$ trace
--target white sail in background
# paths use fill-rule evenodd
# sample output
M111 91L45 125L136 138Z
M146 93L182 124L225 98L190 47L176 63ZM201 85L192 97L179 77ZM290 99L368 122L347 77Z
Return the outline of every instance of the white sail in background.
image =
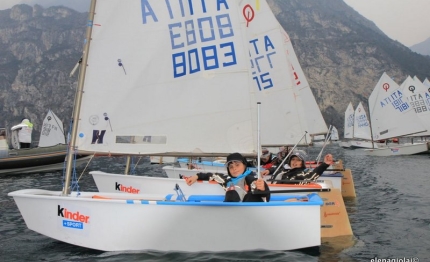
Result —
M335 141L339 140L339 136L338 131L336 127L332 126L330 139L333 141Z
M407 99L397 83L396 83L384 72L374 89L369 98L369 107L373 140L380 140L400 136L409 135L425 131L426 130L421 123L412 107L408 103Z
M415 76L413 80L409 75L406 80L401 84L400 88L406 97L409 104L413 109L416 113L418 117L423 125L427 130L426 132L419 133L414 136L430 136L430 93L427 87L423 85L421 81Z
M371 134L370 124L367 115L363 106L361 102L360 102L355 111L354 116L354 133L353 137L361 139L370 140L372 139Z
M426 78L423 82L423 83L426 87L430 88L430 81ZM430 90L428 90L429 91L430 93Z
M354 110L351 102L350 102L345 112L344 125L344 138L353 138L354 136L354 115L355 111Z
M325 134L328 132L328 128L322 115L319 107L316 101L309 84L303 71L293 47L291 40L288 34L284 31L283 31L285 39L286 51L289 60L291 64L291 71L293 75L294 89L294 97L296 101L296 105L300 113L303 117L305 121L301 124L305 126L305 130L309 132L310 135L315 134Z
M283 29L272 12L266 1L258 1L258 6L254 0L249 0L240 2L243 7L242 17L247 21L246 29L249 45L250 67L252 85L249 92L255 94L256 101L261 102L260 120L261 132L261 143L267 146L285 144L296 144L305 133L303 127L299 124L303 116L299 114L294 104L294 95L292 75L289 69L289 61L285 53L285 48L283 34ZM305 139L300 142L304 143Z
M48 147L60 144L65 144L65 136L62 122L50 109L44 119L41 130L39 142L38 146L41 147Z

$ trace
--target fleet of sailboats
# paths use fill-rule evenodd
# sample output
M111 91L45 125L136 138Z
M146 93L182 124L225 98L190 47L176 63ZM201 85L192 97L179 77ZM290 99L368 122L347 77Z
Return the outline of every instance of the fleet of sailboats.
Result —
M380 156L403 155L408 155L428 152L429 148L428 142L424 140L418 143L398 143L400 137L406 138L409 137L413 142L413 137L429 137L430 121L429 115L430 107L430 93L422 82L416 77L412 78L409 75L400 86L396 83L384 72L369 98L369 108L371 112L371 121L369 121L361 101L354 112L350 102L345 113L345 118L344 137L349 140L342 142L342 147L347 148L367 148L366 153L370 155ZM358 138L362 140L353 140L353 138Z
M411 97L406 94L406 89L412 89L413 84L411 78L406 78L401 87L396 83L384 72L375 87L369 98L369 105L373 140L384 140L396 137L415 135L426 131L425 127L420 120L414 108L409 102ZM413 143L389 144L385 147L370 149L365 150L367 154L377 156L409 155L426 152L430 149L427 141L422 143Z
M341 146L345 148L355 149L360 148L377 148L384 145L384 143L380 143L376 141L372 141L371 130L369 121L364 107L361 102L360 102L355 110L350 102L345 113L345 129L344 138L348 138L348 140L342 142Z
M154 0L104 1L92 0L80 75L71 142L71 146L84 153L100 152L105 154L175 156L223 156L236 151L255 158L259 150L258 138L261 134L261 143L270 145L298 140L303 134L296 136L285 133L287 129L300 130L289 122L271 120L284 118L290 102L294 102L291 65L285 53L288 44L283 30L265 1L219 1L186 3ZM9 193L14 199L28 227L39 233L64 242L89 248L113 251L130 250L199 251L288 250L321 245L321 233L320 208L323 202L317 194L297 194L295 199L305 197L308 201L287 202L292 196L274 195L270 202L252 203L226 203L214 197L208 198L202 195L184 196L173 182L169 191L157 194L136 194L132 196L119 193L93 192L71 192L70 170L69 162L63 192L34 189L25 189ZM265 217L276 217L284 222L281 229L277 223L260 223ZM193 221L193 234L188 227L178 226L178 221ZM254 230L247 230L248 224L262 224ZM295 227L296 220L305 223L306 227ZM257 117L258 107L261 102L261 117ZM239 223L221 223L228 220Z
M310 136L326 134L328 130L296 56L288 35L278 22L265 0L176 2L154 0L102 1L92 0L75 105L73 130L71 136L71 147L82 153L171 157L188 156L225 156L233 152L239 152L247 156L258 157L260 145L271 146L310 142ZM29 229L60 241L88 248L110 251L145 250L198 252L205 251L290 250L321 245L321 229L320 210L324 200L316 193L302 193L298 187L282 193L273 188L271 202L245 203L225 203L222 188L206 183L193 188L186 188L183 180L117 175L97 171L91 172L100 192L81 192L73 190L71 178L72 167L69 154L63 191L25 189L9 193L14 199ZM407 94L384 73L369 99L370 123L360 103L351 119L351 102L345 114L345 138L357 138L377 140L426 132L413 108L405 100L406 95L411 102L415 94ZM395 152L394 147L374 148L366 151L372 155L404 154L408 149L399 145ZM261 223L266 217L275 217L283 223ZM372 137L360 131L361 127L369 127L371 122ZM184 221L192 221L192 228L178 225ZM252 230L248 230L249 224L259 224ZM296 221L304 223L306 227L297 227ZM306 199L306 201L288 201L294 199ZM107 185L115 189L101 189ZM233 220L238 223L222 223Z

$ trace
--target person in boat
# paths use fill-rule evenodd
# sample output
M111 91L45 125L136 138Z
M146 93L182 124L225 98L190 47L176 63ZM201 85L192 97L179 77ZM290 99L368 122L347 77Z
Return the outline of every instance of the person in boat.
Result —
M20 144L20 148L30 148L31 143L31 139L33 127L33 125L27 118L23 118L21 123L12 127L11 129L12 131L16 130L20 130L18 132L18 140Z
M277 164L278 160L277 155L272 154L267 148L262 148L262 154L260 157L260 164L262 168L268 169Z
M220 184L226 191L224 202L261 202L270 200L270 191L268 186L262 178L258 179L257 174L253 172L247 167L248 163L245 157L244 157L239 153L232 153L227 158L226 166L228 174L216 173L204 173L200 172L195 175L188 178L186 182L190 186L198 180L214 180ZM254 190L266 192L263 194L253 194Z
M332 154L328 154L324 157L324 161L313 170L306 168L306 154L302 151L293 152L288 161L288 166L282 168L281 172L276 175L275 180L281 180L276 182L278 184L285 184L289 182L285 180L296 180L313 181L317 180L328 167L334 163ZM271 168L273 169L261 171L262 176L272 175L276 168ZM299 182L299 184L304 184L307 182Z
M279 148L279 151L276 156L276 160L278 160L274 163L274 167L276 167L280 165L284 159L288 154L290 150L289 149L288 147L283 146Z
M264 173L264 175L266 175L273 174L279 165L281 165L284 160L287 156L290 150L289 148L285 146L281 146L279 149L278 153L276 155L273 159L270 166L269 165L263 166L262 164L262 167L266 169ZM284 163L284 169L290 169L289 165L286 163Z

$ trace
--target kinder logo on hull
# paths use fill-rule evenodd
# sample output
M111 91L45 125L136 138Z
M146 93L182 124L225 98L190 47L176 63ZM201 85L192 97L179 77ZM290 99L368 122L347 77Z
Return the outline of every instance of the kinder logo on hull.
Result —
M131 186L122 186L124 185L117 183L119 182L115 182L115 190L118 191L124 192L128 193L137 194L140 192L140 189L137 189Z
M58 205L58 209L57 214L60 217L65 218L62 223L64 228L65 227L77 229L82 229L84 228L84 224L88 224L89 222L90 216L84 215L79 212L80 211L74 212L69 211L65 208ZM68 220L65 219L70 219Z

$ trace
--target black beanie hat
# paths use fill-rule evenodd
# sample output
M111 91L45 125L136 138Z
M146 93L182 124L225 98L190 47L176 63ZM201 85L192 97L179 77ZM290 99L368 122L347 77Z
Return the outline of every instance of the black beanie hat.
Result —
M225 165L228 166L229 163L233 161L237 161L241 162L246 166L247 166L247 162L245 157L244 157L239 153L233 153L227 156L227 160Z

